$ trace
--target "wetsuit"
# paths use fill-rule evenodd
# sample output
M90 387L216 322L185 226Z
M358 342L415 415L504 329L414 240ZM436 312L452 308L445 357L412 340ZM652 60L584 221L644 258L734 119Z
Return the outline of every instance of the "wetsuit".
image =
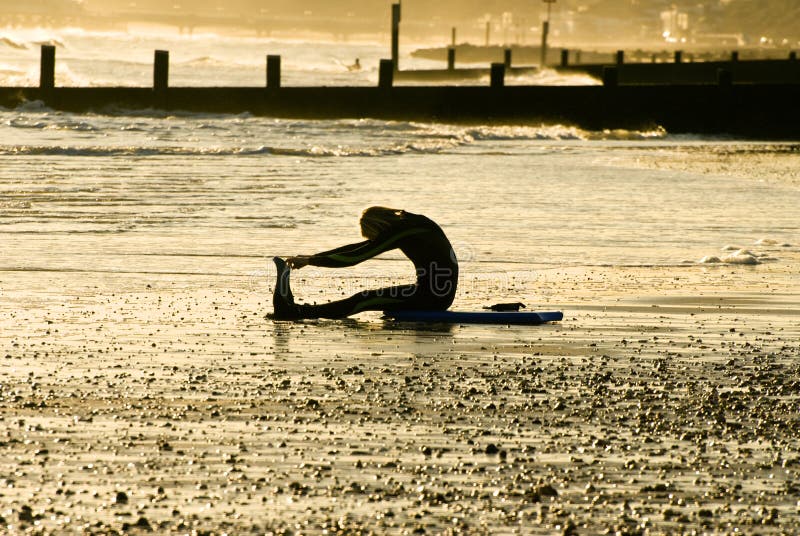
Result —
M446 310L452 303L456 290L458 275L458 264L450 242L437 224L425 216L404 212L403 219L391 228L380 233L376 238L313 255L309 259L309 265L336 268L353 266L391 249L400 249L415 265L417 276L416 283L360 292L346 299L319 305L296 305L302 318L340 318L368 310Z

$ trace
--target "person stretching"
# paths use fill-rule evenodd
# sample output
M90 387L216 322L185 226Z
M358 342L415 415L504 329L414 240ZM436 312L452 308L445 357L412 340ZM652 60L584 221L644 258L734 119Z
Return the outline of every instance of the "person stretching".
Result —
M273 257L277 270L277 280L273 296L274 320L292 320L306 318L342 318L364 311L426 310L443 311L451 305L456 291L458 276L458 265L455 254L449 241L440 227L428 217L401 210L375 206L364 210L360 220L361 231L365 241L312 255L293 256L285 260L279 257ZM295 304L290 287L290 269L299 269L308 265L320 267L337 268L353 266L392 249L400 249L413 263L416 269L416 283L364 291L345 299L319 305Z

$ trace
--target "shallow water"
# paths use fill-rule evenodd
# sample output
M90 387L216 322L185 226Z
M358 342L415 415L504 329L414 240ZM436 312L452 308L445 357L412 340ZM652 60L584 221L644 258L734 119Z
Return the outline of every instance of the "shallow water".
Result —
M503 273L564 266L681 265L719 254L722 247L736 243L764 262L782 262L782 250L796 248L798 227L797 145L677 138L662 132L591 133L565 127L471 127L379 121L292 121L244 116L74 115L35 109L0 112L0 158L2 162L0 229L4 243L3 268L19 270L75 270L92 274L118 271L222 273L237 277L270 270L270 256L313 252L358 239L357 218L364 207L380 204L427 214L442 225L453 242L466 276L483 272ZM366 270L402 276L408 267L395 263L371 263ZM761 162L771 163L766 177L761 175Z
M312 252L358 239L357 217L366 206L381 204L423 213L442 224L453 242L466 274L525 272L549 267L646 265L664 267L734 257L719 248L733 244L750 251L755 262L788 262L782 252L797 246L800 144L755 142L671 135L663 130L591 132L560 125L515 127L465 126L367 120L302 121L236 116L103 110L103 114L77 115L55 112L34 101L16 110L0 110L0 232L5 251L1 264L19 270L62 270L154 272L224 273L236 278L271 272L270 256ZM154 48L172 49L174 84L261 85L263 50L284 54L287 85L372 84L375 72L370 66L386 50L382 43L315 43L215 36L169 37L80 31L2 30L0 83L36 84L39 42L55 42L65 85L147 84ZM405 277L406 265L382 262L337 275ZM341 63L357 53L365 71L348 74ZM539 83L577 83L546 73ZM311 281L331 274L305 271ZM414 44L404 44L404 61Z
M57 47L56 84L63 86L151 86L153 55L156 49L170 51L170 84L176 86L263 86L265 82L266 55L281 55L282 86L377 85L379 60L390 55L388 41L318 41L221 36L213 33L196 34L192 36L115 32L89 32L78 29L52 30L48 29L14 30L0 28L0 86L37 85L39 76L39 52L41 43L53 44ZM564 75L548 70L537 74L509 77L508 84L597 85L598 81L584 75ZM445 63L411 57L411 53L418 45L412 42L403 42L400 51L400 64L403 69L442 69ZM461 83L488 85L488 73L485 78ZM358 57L362 68L354 71L348 70Z

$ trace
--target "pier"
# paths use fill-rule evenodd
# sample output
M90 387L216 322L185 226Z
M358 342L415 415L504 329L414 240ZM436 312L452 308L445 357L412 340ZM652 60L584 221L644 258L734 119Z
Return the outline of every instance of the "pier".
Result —
M561 73L569 72L586 74L602 80L603 69L613 65L616 69L619 83L624 84L707 84L717 82L718 74L721 70L728 72L732 79L740 83L800 83L800 65L795 52L790 52L785 59L761 59L740 61L738 51L731 52L729 59L719 59L711 61L687 61L683 51L677 50L673 52L672 60L667 62L625 62L625 52L620 50L615 53L613 62L583 63L569 64L569 51L565 49L562 53L561 63L553 67Z
M155 51L153 87L58 87L55 78L55 48L46 44L42 48L40 85L36 87L0 87L0 106L12 108L29 101L41 101L53 109L75 112L98 112L151 109L211 113L244 113L281 118L306 118L317 119L362 118L480 123L523 124L557 123L573 125L590 130L663 128L672 133L713 133L762 138L800 139L800 83L738 83L734 72L719 68L714 83L685 84L625 84L619 66L605 66L602 74L604 86L510 86L505 84L506 67L503 62L491 65L489 84L480 86L399 86L395 84L396 70L390 58L381 62L380 79L376 87L285 87L281 85L280 56L270 56L266 62L264 87L170 87L169 80L169 51Z
M619 83L636 84L715 83L718 69L727 69L738 82L755 83L800 83L800 64L795 51L785 51L783 58L777 57L779 52L775 51L767 57L759 57L756 52L748 51L748 56L755 56L746 60L741 59L739 51L731 51L726 55L722 53L700 52L689 53L681 50L649 52L640 50L631 52L620 50L606 53L564 48L549 49L548 60L545 67L564 73L586 74L602 81L602 70L609 66L617 66ZM449 73L449 78L442 75L440 79L463 80L474 79L476 70L486 75L488 70L474 67L476 63L498 62L513 56L515 63L513 69L525 74L535 73L541 66L531 64L539 53L539 47L498 46L482 47L463 45L413 51L412 56L443 62L447 61L448 68L431 72ZM418 70L404 73L407 80L424 79L429 70ZM471 66L466 68L453 69L456 61Z

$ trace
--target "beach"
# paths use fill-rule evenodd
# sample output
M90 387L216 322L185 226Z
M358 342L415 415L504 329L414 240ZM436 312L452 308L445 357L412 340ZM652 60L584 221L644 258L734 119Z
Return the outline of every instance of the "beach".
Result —
M35 102L0 112L0 532L15 534L383 534L735 534L791 534L800 531L800 423L797 393L800 379L800 254L798 144L641 131L588 131L565 125L465 125L373 120L307 121L147 110L68 114ZM564 321L538 326L419 325L388 322L376 311L345 320L272 321L271 295L275 278L271 257L307 254L359 241L358 216L370 205L388 205L427 215L443 226L460 261L460 280L453 310L477 310L497 302L521 301L532 311L564 311ZM348 270L302 269L291 274L295 295L304 302L324 301L415 277L410 264L396 251ZM94 40L67 36L69 50L81 55ZM292 74L311 84L323 75L309 67ZM187 57L204 56L190 40L180 40ZM209 68L201 81L210 85L226 73ZM98 65L100 80L126 64Z
M26 288L15 290L4 277L2 390L2 515L11 532L63 533L155 530L160 533L439 533L544 534L732 532L782 534L794 532L800 523L798 507L798 289L795 277L770 270L691 267L680 271L648 268L555 270L542 276L553 295L537 308L563 308L565 321L543 326L420 326L382 322L376 312L348 321L273 322L263 318L270 311L267 282L220 290L162 276L127 292L99 292L91 286L65 294L71 275L50 279L55 290L31 300ZM521 292L534 291L528 282L519 282Z

